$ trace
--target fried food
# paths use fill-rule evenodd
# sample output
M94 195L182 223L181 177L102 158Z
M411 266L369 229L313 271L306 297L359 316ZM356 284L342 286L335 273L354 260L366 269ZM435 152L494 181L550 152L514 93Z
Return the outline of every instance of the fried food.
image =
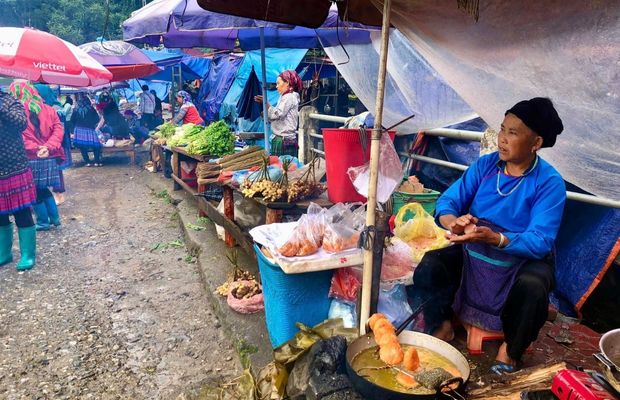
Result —
M388 320L384 318L377 321L374 325L373 333L374 332L376 333L375 334L379 331L387 330L392 332L392 333L396 332L394 327Z
M316 243L313 242L309 240L302 240L296 255L299 256L304 256L313 254L317 252L319 248Z
M404 354L403 366L410 371L414 371L418 369L420 365L420 361L419 356L417 350L413 347L408 347Z
M374 331L374 327L376 322L381 319L386 319L385 315L381 313L375 313L369 318L367 323L370 328L370 329Z
M278 252L282 255L286 257L293 257L298 254L299 248L299 242L293 238L292 239L286 242L283 246L278 249Z
M384 346L380 347L379 356L382 361L389 365L395 365L399 364L403 361L404 355L401 347L399 343L390 343Z
M387 345L391 343L399 343L398 339L394 333L389 331L384 331L384 333L379 335L375 334L375 341L380 347L383 346Z
M402 386L406 388L411 389L415 388L419 385L417 381L412 377L402 372L399 372L396 377L396 381Z

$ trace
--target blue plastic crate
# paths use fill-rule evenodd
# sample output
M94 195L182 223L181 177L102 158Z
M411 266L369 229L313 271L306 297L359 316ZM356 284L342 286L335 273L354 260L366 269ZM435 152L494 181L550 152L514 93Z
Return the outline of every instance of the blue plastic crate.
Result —
M255 244L254 248L257 256L263 290L265 309L266 322L271 344L275 348L292 338L299 331L294 323L299 322L309 326L313 326L328 318L330 303L328 296L333 270L295 274L285 274L278 265L270 263Z

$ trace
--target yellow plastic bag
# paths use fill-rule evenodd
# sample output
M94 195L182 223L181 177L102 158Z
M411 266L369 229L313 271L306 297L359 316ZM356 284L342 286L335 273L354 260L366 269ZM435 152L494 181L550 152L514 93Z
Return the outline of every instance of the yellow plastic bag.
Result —
M414 262L419 263L426 251L434 250L446 247L451 243L445 237L446 231L436 225L434 219L429 213L425 211L421 204L417 203L409 203L402 207L399 211L395 219L395 236L404 241L412 248L414 258ZM403 221L408 212L412 212L415 216L407 221Z

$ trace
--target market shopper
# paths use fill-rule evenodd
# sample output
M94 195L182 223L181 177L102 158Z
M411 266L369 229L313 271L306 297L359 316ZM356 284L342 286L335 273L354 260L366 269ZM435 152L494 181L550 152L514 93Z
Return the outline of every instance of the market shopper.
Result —
M97 167L102 166L101 159L101 154L102 144L95 129L100 120L99 115L93 106L89 97L83 93L77 94L76 106L73 112L72 119L74 129L73 142L80 151L86 167L94 166ZM89 152L93 152L93 162L91 163Z
M150 93L154 96L156 104L154 110L154 126L156 127L162 124L163 124L163 108L161 99L159 99L155 90L150 90Z
M113 146L115 140L125 140L130 139L130 134L128 124L120 112L117 104L108 92L103 92L99 97L97 108L100 114L100 120L96 128L97 131L101 133L104 140L104 146Z
M149 91L148 85L141 86L142 92L139 96L139 104L140 120L140 124L147 128L147 130L153 129L155 127L154 122L154 115L156 104L155 96Z
M178 113L172 120L172 124L176 125L180 123L185 124L191 123L197 125L204 125L204 121L201 117L196 107L192 102L191 95L185 91L182 90L177 93L176 98L177 103L180 108Z
M60 226L61 220L56 203L49 188L59 185L60 181L59 173L60 167L65 157L64 151L62 146L64 130L57 113L53 108L45 104L32 84L26 81L14 81L9 88L10 93L24 104L28 123L27 127L22 133L25 148L34 179L34 183L37 189L36 203L34 208L37 219L36 230L49 230L51 225Z
M64 194L66 191L64 176L64 170L72 166L70 130L68 126L71 115L71 110L72 102L71 98L67 96L68 101L61 105L56 93L49 85L41 83L35 83L34 86L45 104L52 107L57 113L60 120L63 125L64 133L62 146L66 157L60 165L59 178L58 184L54 185L52 189L52 193L57 204L62 204L65 200Z
M481 157L437 200L436 221L450 231L447 236L455 245L444 249L427 252L415 270L413 292L423 300L436 296L424 309L426 327L429 333L448 341L454 337L451 319L454 312L461 322L488 330L503 331L505 339L500 348L492 371L499 374L516 370L525 351L536 338L547 317L550 292L554 286L554 244L562 217L566 196L564 181L558 172L536 153L541 147L552 147L564 127L550 99L540 97L519 102L505 113L498 139L499 151Z
M18 230L19 244L21 255L16 267L18 271L30 269L34 266L36 259L36 232L30 208L36 201L36 188L34 184L33 177L24 146L22 132L28 124L24 105L8 94L0 92L0 266L12 262L13 228L9 216L13 215Z
M269 120L273 134L271 141L271 154L276 155L290 155L296 157L298 156L298 146L297 135L299 115L298 111L300 100L300 94L303 88L302 80L294 70L288 70L281 73L276 80L276 87L280 97L275 107L267 101L267 110ZM256 101L262 103L264 96L255 96Z

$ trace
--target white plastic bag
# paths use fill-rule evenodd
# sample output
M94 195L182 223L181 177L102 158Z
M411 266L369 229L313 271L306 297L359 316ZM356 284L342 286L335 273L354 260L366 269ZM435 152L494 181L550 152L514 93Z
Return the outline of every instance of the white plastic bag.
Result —
M379 174L377 184L377 202L382 203L387 202L392 194L401 183L403 176L402 166L400 160L393 143L388 133L383 131L381 138L380 146ZM370 163L368 162L363 165L358 167L352 167L347 170L350 179L358 193L363 196L368 197L370 170Z

